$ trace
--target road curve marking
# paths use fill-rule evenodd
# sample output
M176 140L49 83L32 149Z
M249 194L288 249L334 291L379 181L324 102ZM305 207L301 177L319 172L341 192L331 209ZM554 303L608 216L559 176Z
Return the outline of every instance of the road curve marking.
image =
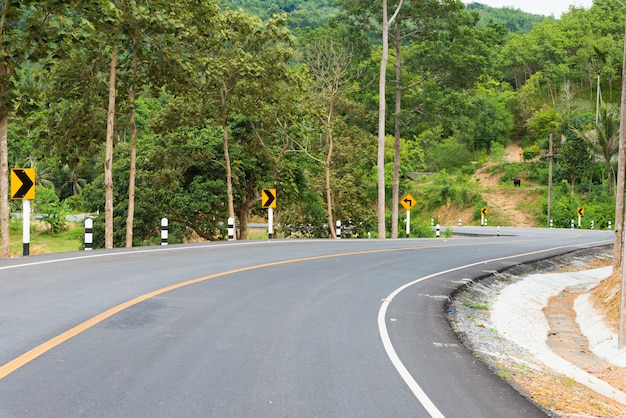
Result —
M591 245L607 242L604 240L593 243L580 244L561 246L520 254L491 259L468 264L428 275L408 283L398 288L385 298L382 299L382 304L379 310L378 319L379 334L388 357L405 383L413 393L416 398L433 418L445 418L445 417L413 377L401 360L396 352L388 332L385 319L387 311L391 301L401 292L409 287L426 280L442 275L467 268L475 266L509 259L542 253L565 248L587 247Z
M257 269L299 262L357 255L398 251L404 251L435 248L440 246L421 246L419 247L406 247L387 249L368 250L355 252L329 254L302 258L291 259L255 265L225 271L181 282L155 290L117 305L97 315L56 336L6 363L0 367L0 380L52 349L105 320L129 308L146 300L183 287L220 277ZM8 268L30 265L44 264L54 262L79 259L85 257L76 257L56 260L49 260L13 266L8 266ZM86 257L103 256L121 254L134 254L138 251L126 253L110 253ZM160 249L142 250L138 252L160 251Z

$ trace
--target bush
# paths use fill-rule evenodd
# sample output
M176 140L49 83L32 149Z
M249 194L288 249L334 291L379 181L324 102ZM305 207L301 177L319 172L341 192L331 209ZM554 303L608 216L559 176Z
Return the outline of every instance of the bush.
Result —
M83 211L82 206L82 197L79 195L73 195L65 199L65 201L70 209L73 211Z

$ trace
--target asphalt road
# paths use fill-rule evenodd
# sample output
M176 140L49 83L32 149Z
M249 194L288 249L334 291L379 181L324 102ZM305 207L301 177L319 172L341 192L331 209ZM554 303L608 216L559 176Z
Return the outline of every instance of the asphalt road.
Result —
M604 231L509 229L495 237L495 229L474 228L494 236L444 239L358 240L318 240L217 243L61 254L0 260L0 417L505 417L534 417L546 414L518 394L463 348L446 321L445 302L450 293L466 281L510 266L579 248L612 243L613 233ZM461 227L466 234L474 229Z

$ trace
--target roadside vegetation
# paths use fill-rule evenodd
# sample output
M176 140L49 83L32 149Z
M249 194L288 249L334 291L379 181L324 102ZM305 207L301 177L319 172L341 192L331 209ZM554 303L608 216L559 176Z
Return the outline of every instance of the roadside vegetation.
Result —
M261 2L257 0L120 2L107 0L95 10L92 2L39 0L35 2L11 2L0 12L5 59L0 67L0 122L2 167L34 167L37 173L34 212L40 215L32 238L64 236L74 229L64 218L71 212L94 215L94 248L152 245L160 242L160 218L169 218L170 243L227 239L227 218L236 218L237 239L260 238L247 224L266 220L267 211L261 207L261 190L277 189L276 237L333 237L333 226L338 219L353 238L379 237L381 229L377 203L381 200L379 94L382 49L379 5L363 0ZM467 6L458 0L406 2L390 27L384 129L384 237L403 237L405 214L398 201L409 192L418 201L411 213L411 237L434 237L432 225L478 225L484 208L489 208L489 225L547 226L548 138L554 141L552 218L555 227L569 228L578 208L585 208L582 227L606 228L614 221L616 161L625 9L610 0L596 0L589 10L573 7L559 19L541 17L508 8L496 9L475 3ZM8 215L21 212L20 200L2 201L0 207L2 240L15 248L15 229ZM506 152L511 143L520 148L521 155Z

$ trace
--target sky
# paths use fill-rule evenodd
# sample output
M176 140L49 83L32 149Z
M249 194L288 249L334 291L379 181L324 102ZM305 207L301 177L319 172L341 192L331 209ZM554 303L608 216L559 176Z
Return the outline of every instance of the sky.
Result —
M522 10L526 12L548 16L552 15L558 19L562 13L568 11L570 5L573 5L577 7L582 7L587 9L591 7L593 0L463 0L465 4L475 2L487 5L493 7L510 7Z

